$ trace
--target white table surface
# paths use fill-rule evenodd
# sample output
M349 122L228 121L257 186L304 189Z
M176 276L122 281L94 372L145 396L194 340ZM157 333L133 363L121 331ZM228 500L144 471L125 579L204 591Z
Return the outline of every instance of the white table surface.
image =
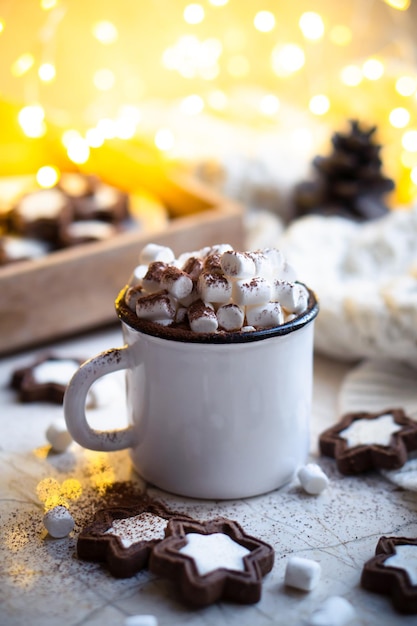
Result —
M221 502L188 500L150 488L148 492L161 499L170 507L201 519L225 516L238 521L247 532L268 542L275 548L275 564L271 573L264 578L262 597L258 604L250 606L221 603L199 610L187 608L177 599L172 584L143 571L131 578L122 580L112 578L103 565L78 561L75 548L78 531L87 518L91 521L93 512L81 507L82 498L68 500L77 527L69 537L57 540L48 537L42 523L44 509L39 497L39 488L46 485L53 496L75 481L87 494L114 480L141 481L131 469L128 452L104 453L87 451L74 444L64 454L50 454L45 435L46 428L55 417L62 415L62 407L45 403L21 404L8 385L12 371L31 362L43 350L37 349L2 359L0 368L0 625L5 626L76 626L118 626L129 615L154 614L160 626L237 626L306 625L311 614L330 596L339 595L349 600L356 609L356 625L417 625L417 616L402 616L395 612L388 599L361 589L359 583L363 563L373 556L378 538L383 535L417 536L417 493L400 489L376 472L363 477L343 477L337 471L333 460L317 457L317 435L340 417L337 404L340 385L350 366L316 356L311 443L311 457L321 465L330 478L330 486L320 496L309 496L302 491L296 479L284 488L263 496L245 500ZM60 355L89 357L104 349L121 345L121 331L115 326L96 333L70 339L47 347ZM321 564L322 576L317 588L308 593L285 587L283 583L286 561L291 554L316 559ZM115 378L116 399L106 406L90 412L92 422L105 424L117 417L124 420L123 381Z

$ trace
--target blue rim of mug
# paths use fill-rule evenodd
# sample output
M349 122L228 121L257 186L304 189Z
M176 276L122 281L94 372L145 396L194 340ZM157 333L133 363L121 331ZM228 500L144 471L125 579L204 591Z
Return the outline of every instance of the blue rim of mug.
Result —
M135 313L131 311L125 303L124 297L129 286L127 285L121 290L115 301L115 307L119 319L133 329L138 332L167 340L177 341L185 343L216 344L227 344L246 343L279 336L287 335L303 327L315 319L320 310L318 300L314 292L302 283L298 283L307 289L309 296L307 310L289 322L276 327L244 332L240 331L217 331L213 333L196 333L190 330L179 328L174 328L138 318Z

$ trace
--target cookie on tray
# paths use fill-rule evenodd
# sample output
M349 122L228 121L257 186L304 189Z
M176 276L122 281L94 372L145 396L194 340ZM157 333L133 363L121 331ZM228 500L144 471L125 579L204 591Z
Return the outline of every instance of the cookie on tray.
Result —
M272 569L274 558L274 550L270 545L245 533L238 523L225 518L202 522L173 519L169 522L165 532L166 538L153 548L148 566L152 572L172 580L178 585L181 596L187 604L203 607L221 600L228 600L244 604L252 604L260 601L261 593L262 577Z
M393 537L381 537L378 542L375 556L366 562L362 571L361 584L365 589L391 597L393 605L399 612L407 614L417 614L417 538Z
M82 530L77 541L77 554L83 560L105 562L111 574L118 578L126 578L132 576L148 565L150 553L154 546L164 539L168 521L175 516L179 520L192 520L186 516L182 516L168 509L160 502L143 495L133 506L112 507L100 510L95 515L93 522Z
M321 454L336 459L338 469L342 473L347 475L358 474L373 469L396 469L402 466L406 462L409 452L417 449L417 422L408 417L402 409L396 408L375 413L357 412L347 414L338 422L319 436L319 446Z
M62 357L51 354L44 354L27 366L14 371L10 382L10 386L19 392L19 398L21 402L49 402L57 404L62 404L66 388L72 376L85 359L78 358Z

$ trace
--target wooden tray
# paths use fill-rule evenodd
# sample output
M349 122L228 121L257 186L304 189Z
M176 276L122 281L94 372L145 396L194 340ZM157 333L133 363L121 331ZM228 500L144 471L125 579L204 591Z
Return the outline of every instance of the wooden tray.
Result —
M114 305L115 297L126 282L137 263L140 249L149 241L172 247L176 255L182 252L217 243L227 242L238 249L243 246L243 212L240 206L221 197L193 179L182 176L171 181L168 200L171 208L177 209L177 215L184 214L183 207L187 205L187 214L171 220L167 226L156 231L133 231L117 235L107 243L92 243L56 252L37 260L17 263L0 268L0 355L31 347L80 332L100 327L117 320ZM167 200L167 188L165 184L163 200Z

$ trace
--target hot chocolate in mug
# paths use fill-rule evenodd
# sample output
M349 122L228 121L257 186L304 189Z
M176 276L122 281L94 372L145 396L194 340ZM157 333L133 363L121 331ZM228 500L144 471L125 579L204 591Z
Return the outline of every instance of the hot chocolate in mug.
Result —
M205 334L177 332L154 323L138 323L138 318L126 307L122 293L115 302L126 345L103 352L83 364L70 381L64 400L64 408L68 429L75 441L85 448L103 451L112 451L129 448L134 467L145 480L161 489L184 496L211 499L230 499L254 496L274 490L291 480L298 467L305 462L309 449L313 370L313 327L319 306L311 290L306 312L294 320L277 327L257 331ZM126 388L129 425L126 429L107 432L92 429L87 422L85 411L86 396L91 385L100 377L118 370L126 370Z

